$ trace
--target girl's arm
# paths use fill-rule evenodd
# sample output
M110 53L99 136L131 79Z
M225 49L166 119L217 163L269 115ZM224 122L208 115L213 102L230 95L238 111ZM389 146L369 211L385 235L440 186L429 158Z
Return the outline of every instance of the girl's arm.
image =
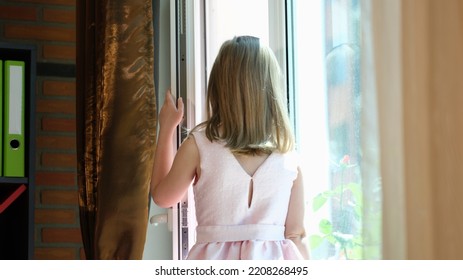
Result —
M195 175L196 166L199 161L199 153L193 138L188 138L181 146L175 155L174 148L173 139L177 125L183 120L183 101L179 97L177 107L169 90L167 91L164 103L161 109L159 117L159 123L160 127L159 132L150 187L151 196L156 204L161 207L171 207L180 201L185 194Z
M305 207L303 185L303 181L302 174L300 168L298 168L298 175L296 179L293 184L289 206L285 226L285 238L292 240L295 244L305 259L309 259L309 251L306 244L302 241L306 234L304 224L304 219Z

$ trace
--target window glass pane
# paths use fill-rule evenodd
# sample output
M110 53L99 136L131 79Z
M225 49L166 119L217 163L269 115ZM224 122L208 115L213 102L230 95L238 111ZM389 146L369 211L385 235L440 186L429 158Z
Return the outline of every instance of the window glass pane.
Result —
M208 74L223 42L236 36L245 35L249 35L257 37L265 44L269 44L269 23L268 0L206 0L206 58Z
M299 150L302 155L307 199L307 212L308 233L312 259L363 259L362 227L363 209L361 162L361 126L360 55L360 0L337 0L313 1L295 0L291 8L294 27L293 67L294 71L294 101L296 130Z
M272 49L276 56L284 73L286 73L286 59L285 24L285 17L284 0L204 0L204 15L205 19L204 30L205 42L204 53L201 53L201 59L204 59L206 69L200 69L206 72L206 85L213 64L222 44L227 40L231 39L236 36L248 35L258 37L261 44L269 45ZM201 106L196 102L195 109L200 116L205 110L205 103ZM195 226L194 217L189 216L189 226ZM194 244L195 236L189 236L189 241L190 247ZM194 206L189 206L189 214L194 213ZM188 195L192 197L192 191ZM197 81L198 85L202 81Z

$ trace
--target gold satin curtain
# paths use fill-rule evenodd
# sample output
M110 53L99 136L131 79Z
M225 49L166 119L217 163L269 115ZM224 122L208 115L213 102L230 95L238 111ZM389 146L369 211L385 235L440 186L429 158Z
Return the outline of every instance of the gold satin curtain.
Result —
M154 41L152 0L77 0L77 127L78 183L81 227L86 259L142 259L148 219L149 197L149 185L154 155L154 148L156 136L156 117L154 63Z

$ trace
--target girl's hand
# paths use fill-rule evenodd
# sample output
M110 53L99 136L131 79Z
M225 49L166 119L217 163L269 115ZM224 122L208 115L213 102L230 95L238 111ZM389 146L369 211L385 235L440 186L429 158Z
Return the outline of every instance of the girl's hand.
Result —
M161 128L170 129L174 130L180 123L183 119L184 107L183 101L181 97L178 100L176 105L170 90L167 90L165 98L164 103L160 111L159 120L160 126Z

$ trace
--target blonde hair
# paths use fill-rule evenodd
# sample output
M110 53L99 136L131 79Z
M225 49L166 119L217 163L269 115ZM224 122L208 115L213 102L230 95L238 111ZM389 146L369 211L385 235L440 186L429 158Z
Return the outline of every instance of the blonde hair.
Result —
M205 128L206 135L210 141L217 140L223 140L233 153L250 154L270 153L276 151L283 153L294 149L294 137L290 126L281 71L277 61L271 49L265 46L261 46L258 38L247 36L240 36L227 41L222 46L212 68L207 89L207 110L208 120L199 125Z

